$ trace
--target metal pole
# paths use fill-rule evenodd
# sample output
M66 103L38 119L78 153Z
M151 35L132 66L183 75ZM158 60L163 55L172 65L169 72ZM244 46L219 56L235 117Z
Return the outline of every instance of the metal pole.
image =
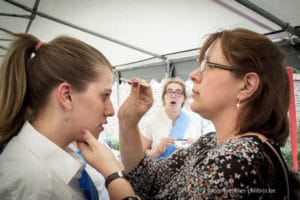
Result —
M9 34L13 35L16 34L10 31L0 27L0 30Z
M27 18L27 19L31 17L28 15L22 15L16 14L4 13L0 13L0 16L17 17L22 18Z
M34 19L35 18L38 7L40 0L36 0L33 8L33 12L31 12L31 14L30 19L25 32L28 33L29 30L31 26L32 22Z
M125 47L147 54L165 61L167 60L167 58L163 56L140 48L123 42L112 38L105 35L101 34L95 32L76 25L62 20L60 19L38 11L37 10L36 15L43 17L56 22L73 28L90 34L104 39L118 44ZM32 12L32 9L19 3L15 1L9 0L5 0L5 1L23 9L27 11Z
M264 17L276 24L280 26L283 30L285 30L290 33L299 37L300 37L300 30L297 29L292 26L288 23L283 21L275 16L268 12L256 5L247 0L235 0L239 3L254 11Z
M7 49L7 48L1 45L0 44L0 49L8 50Z

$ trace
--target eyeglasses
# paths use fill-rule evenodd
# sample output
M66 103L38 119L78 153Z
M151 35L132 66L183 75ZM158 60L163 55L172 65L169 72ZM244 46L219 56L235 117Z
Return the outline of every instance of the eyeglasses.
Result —
M201 63L199 68L200 72L203 72L206 68L206 66L208 66L212 68L217 68L230 71L239 71L239 69L232 66L229 66L221 64L211 62L204 60Z
M183 92L180 90L175 90L175 91L168 89L170 90L167 90L165 94L168 96L172 97L174 94L175 97L179 97L183 95Z

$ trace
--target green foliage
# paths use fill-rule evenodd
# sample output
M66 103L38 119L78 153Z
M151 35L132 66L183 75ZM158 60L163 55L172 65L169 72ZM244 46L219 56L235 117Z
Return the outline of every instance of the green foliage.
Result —
M293 168L292 158L292 154L291 149L289 145L285 145L288 146L288 147L281 148L281 150L283 157L284 158L286 162L289 167L289 168ZM299 144L298 147L298 166L300 166L300 155Z
M119 150L119 139L117 138L111 138L110 141L112 145L112 148L116 150Z
M106 134L105 140L108 145L112 148L116 150L119 150L119 138L117 136L110 134Z

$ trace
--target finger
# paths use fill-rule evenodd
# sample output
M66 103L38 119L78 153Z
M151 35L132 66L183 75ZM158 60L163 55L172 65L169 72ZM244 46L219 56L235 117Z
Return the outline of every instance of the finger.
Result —
M130 81L132 86L131 89L131 97L135 99L136 100L141 100L144 104L149 105L146 107L151 107L153 104L153 95L152 90L150 84L147 83L146 80L144 80L134 77L135 78L131 78Z
M90 148L85 142L83 142L77 141L77 145L80 151L84 154L84 152L88 151Z
M153 93L150 85L146 87L142 85L141 86L141 98L143 101L152 103L153 101Z
M82 128L80 131L82 135L82 137L86 143L86 145L91 146L89 147L94 147L96 146L98 142L94 136L85 128Z
M168 139L167 137L167 141L170 142L175 142L177 140L174 138L169 137Z
M167 142L168 147L170 145L172 145L176 142Z
M131 94L130 96L134 98L135 100L139 100L140 98L140 85L138 81L132 81Z

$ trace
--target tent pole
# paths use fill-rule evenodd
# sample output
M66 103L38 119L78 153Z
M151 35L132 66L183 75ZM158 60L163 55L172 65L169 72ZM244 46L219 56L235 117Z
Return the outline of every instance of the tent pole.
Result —
M8 30L0 27L0 31L6 32L7 33L11 35L14 35L15 33Z
M300 30L299 30L292 26L288 23L285 22L268 12L256 5L252 3L248 0L236 0L237 2L254 11L264 17L276 24L278 25L284 30L290 33L299 37L300 37Z
M160 59L164 61L168 60L167 59L165 56L157 54L129 44L123 42L119 40L114 39L105 35L101 34L95 32L76 25L62 20L60 19L38 11L36 11L36 15L56 22L73 28L89 34L93 35L120 45L138 51L152 56ZM14 5L27 11L32 12L34 11L30 8L19 3L15 1L9 0L5 0L5 1Z
M36 0L32 11L34 12L31 12L31 14L30 19L26 28L25 34L26 32L27 34L31 26L32 22L34 19L35 18L38 7L40 0Z

